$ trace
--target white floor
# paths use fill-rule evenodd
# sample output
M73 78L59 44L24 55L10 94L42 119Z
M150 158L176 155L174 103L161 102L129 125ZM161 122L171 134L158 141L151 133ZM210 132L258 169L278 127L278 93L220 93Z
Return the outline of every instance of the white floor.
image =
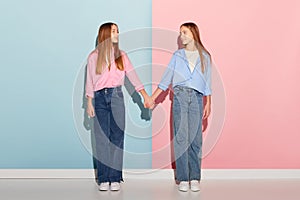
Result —
M162 200L192 199L209 200L300 200L300 179L263 180L203 180L201 183L201 192L178 192L177 186L173 180L152 180L126 179L122 185L122 190L117 192L110 192L112 191L102 192L98 191L94 179L0 179L0 200L56 200L91 200L108 199L112 200L116 199L129 200L153 200L157 199Z

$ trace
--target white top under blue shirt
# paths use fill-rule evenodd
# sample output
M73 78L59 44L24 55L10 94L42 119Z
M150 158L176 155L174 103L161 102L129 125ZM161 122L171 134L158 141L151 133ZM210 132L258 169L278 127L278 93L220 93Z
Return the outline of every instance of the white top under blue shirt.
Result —
M205 70L202 74L201 68L200 55L198 58L195 67L193 71L191 71L187 57L184 49L180 49L175 51L167 68L164 73L161 81L158 87L163 90L166 91L171 83L173 88L177 86L182 86L194 89L201 93L205 96L211 95L211 61L210 57L207 53L203 53L205 61Z

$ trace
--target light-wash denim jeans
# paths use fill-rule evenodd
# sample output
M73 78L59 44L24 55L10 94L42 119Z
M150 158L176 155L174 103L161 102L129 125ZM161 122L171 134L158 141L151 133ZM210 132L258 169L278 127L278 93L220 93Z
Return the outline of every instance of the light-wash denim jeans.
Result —
M172 111L173 113L174 137L173 141L174 143L174 150L176 162L176 179L179 181L201 180L202 139L202 126L203 104L203 94L193 89L187 87L179 86L175 86L174 89L174 95Z
M97 133L95 131L96 156L97 160L97 165L98 183L107 182L118 182L123 181L122 175L123 157L124 136L125 122L125 114L124 99L121 87L114 88L105 88L101 90L95 92L95 111L98 123Z

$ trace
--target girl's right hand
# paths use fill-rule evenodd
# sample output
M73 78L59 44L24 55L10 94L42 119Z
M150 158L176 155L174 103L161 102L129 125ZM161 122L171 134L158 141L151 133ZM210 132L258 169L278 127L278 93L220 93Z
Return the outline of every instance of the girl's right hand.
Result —
M91 103L88 103L87 108L87 113L89 117L94 117L95 116L95 112L94 107Z

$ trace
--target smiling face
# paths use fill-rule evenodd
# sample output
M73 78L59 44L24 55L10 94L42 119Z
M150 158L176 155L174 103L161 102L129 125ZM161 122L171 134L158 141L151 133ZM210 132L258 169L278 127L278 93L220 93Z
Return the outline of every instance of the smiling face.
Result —
M191 31L188 27L184 26L181 26L180 29L180 38L182 42L183 45L185 45L189 44L194 41L193 35Z
M118 43L119 37L118 39L119 33L118 28L114 23L111 27L111 37L112 43Z

